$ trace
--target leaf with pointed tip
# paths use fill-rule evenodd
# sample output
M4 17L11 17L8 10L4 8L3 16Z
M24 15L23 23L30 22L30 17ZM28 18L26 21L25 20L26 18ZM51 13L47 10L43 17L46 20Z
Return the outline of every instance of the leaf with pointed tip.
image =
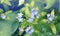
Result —
M52 14L54 15L54 10L52 10L51 13Z
M31 7L34 7L35 2L33 0L31 3Z
M23 3L24 5L25 0L19 0L19 2L18 6L22 5Z
M26 18L29 18L30 16L30 12L28 7L27 6L25 12Z
M0 15L3 11L2 8L1 10L0 8Z
M57 35L56 34L56 26L53 24L52 23L51 27L53 34Z
M2 3L4 3L8 5L11 5L9 0L0 0L1 2L0 3L4 4Z

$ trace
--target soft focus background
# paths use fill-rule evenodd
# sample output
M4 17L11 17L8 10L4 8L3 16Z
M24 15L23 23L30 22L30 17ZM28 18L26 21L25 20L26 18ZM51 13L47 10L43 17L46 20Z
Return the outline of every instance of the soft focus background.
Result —
M5 20L2 20L0 16L0 36L19 36L24 32L19 32L19 27L25 28L27 25L33 26L34 30L33 34L31 35L34 36L60 36L60 6L59 8L60 4L60 0L0 0L0 15L3 13L7 16ZM28 19L30 15L31 9L34 9L32 8L36 8L40 16L37 20L37 18L34 18L34 21L32 23L28 22L27 23L27 19ZM22 21L24 22L18 22L16 19L17 12L18 14L19 12L24 14L23 17L25 20ZM55 16L54 20L50 23L48 23L47 14L50 13L51 13L55 15ZM22 34L25 36L29 36L29 34L24 34L26 35Z

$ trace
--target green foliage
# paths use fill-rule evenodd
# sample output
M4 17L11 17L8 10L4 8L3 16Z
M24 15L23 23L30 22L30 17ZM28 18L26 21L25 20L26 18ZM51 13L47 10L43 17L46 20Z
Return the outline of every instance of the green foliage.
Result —
M60 12L60 6L59 8L59 14ZM60 0L59 1L59 7L60 5Z
M48 9L52 7L57 0L45 0L45 1L47 5L45 8L46 9Z
M2 8L1 10L0 8L0 15L3 11Z
M39 2L39 0L35 0L35 1L34 0L31 0L30 2L27 3L26 4L27 7L25 7L26 10L25 11L27 11L27 12L24 13L28 14L29 16L30 14L27 13L31 12L31 10L32 8L37 6L38 7L38 10L40 12L40 18L38 19L35 18L35 20L32 23L29 23L26 20L24 22L21 23L20 27L22 27L25 28L27 25L33 26L35 31L34 31L33 36L56 36L57 30L56 27L54 23L55 21L52 21L52 23L48 23L48 19L47 20L45 16L47 15L47 12L44 11L40 11L44 9L41 5L38 4L41 4L41 2ZM48 3L48 2L46 2L47 4L46 8L45 9L47 9L51 7L55 3L55 0L52 1L52 3L50 2ZM54 10L51 11L51 14L54 14L55 13ZM30 11L27 11L27 9ZM20 11L23 11L23 10L20 10ZM49 0L49 1L51 1L51 0ZM40 8L42 9L40 10ZM48 0L45 0L48 1ZM33 1L31 2L31 1ZM32 4L30 5L30 4ZM51 5L51 4L53 4ZM26 8L28 8L26 9ZM26 16L27 17L27 15ZM44 1L45 2L45 1ZM54 1L54 2L53 1ZM30 9L30 10L29 10Z
M7 11L5 14L8 16L5 18L8 18L4 20L0 19L0 36L10 36L15 32L18 27L19 23L20 22L16 21L16 13L12 13L12 11ZM14 17L14 18L13 19L13 17Z
M19 11L18 10L13 12L13 11L8 11L9 9L7 5L12 5L10 4L9 0L0 0L0 3L2 3L5 10L7 11L7 12L4 13L7 16L5 20L0 19L0 36L11 36L16 30L18 28L18 25L19 27L25 28L27 25L33 26L34 30L33 36L56 36L56 33L58 33L60 31L60 28L59 28L60 27L60 23L57 22L57 20L59 20L60 19L60 15L59 15L60 13L58 15L56 15L54 21L51 22L51 23L48 23L48 20L46 16L47 15L47 12L44 11L42 11L43 9L48 9L51 8L53 5L57 0L26 0L26 4L25 4L25 7L21 9ZM32 23L27 22L27 20L25 19L22 23L20 23L16 20L16 17L18 12L22 12L23 14L25 14L26 18L28 19L30 17L30 13L32 8L36 8L37 9L40 15L40 18L39 19L36 19L36 17ZM45 8L42 5L44 1L47 5ZM2 14L3 11L2 9L0 9L0 14ZM52 14L56 13L54 12L55 10L53 10L51 11ZM25 36L29 36L29 34L27 34ZM60 12L60 7L59 7L59 12ZM20 0L19 0L20 1ZM59 2L60 3L60 2ZM20 3L19 3L20 4ZM60 6L60 5L59 5ZM56 25L55 25L56 24Z
M0 0L0 3L4 4L2 3L9 5L11 5L9 1L10 0Z

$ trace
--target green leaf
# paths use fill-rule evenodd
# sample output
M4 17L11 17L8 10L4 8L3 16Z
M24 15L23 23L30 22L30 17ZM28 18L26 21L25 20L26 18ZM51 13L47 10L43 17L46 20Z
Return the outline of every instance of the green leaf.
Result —
M51 29L54 35L55 34L56 36L56 27L53 23L51 26Z
M12 23L8 21L0 20L0 36L11 36L11 24L9 23Z
M14 23L13 22L11 26L12 30L11 33L12 35L17 29L19 25L19 22L15 22Z
M4 20L0 19L0 36L10 36L15 32L18 27L19 23L20 22L16 21L16 16L17 14L11 11L9 11L5 13L6 15L7 16L11 19L6 19ZM7 17L6 16L6 18L7 18Z
M60 32L60 23L56 25L57 31L57 33Z
M29 34L25 34L25 36L31 36Z
M57 0L45 0L45 1L47 5L45 8L46 9L48 9L52 7L53 5Z
M0 23L0 36L10 36L15 32L18 27L19 23L17 22L13 22L13 23L9 21L5 20L7 21L1 20Z
M19 6L23 4L24 4L25 0L19 0L19 5L18 3Z
M30 11L28 7L27 6L25 12L26 18L29 18L30 16Z
M51 13L52 14L54 15L54 10L52 10Z
M8 5L4 3L5 4L2 4L4 8L5 11L8 11L9 9Z
M58 11L59 11L60 14L60 6ZM60 0L59 2L59 7L60 5Z
M2 3L4 3L8 5L11 5L9 0L0 0L0 3L4 4Z
M3 11L2 8L1 10L0 8L0 15Z
M32 1L31 3L31 7L33 7L35 3L35 1Z

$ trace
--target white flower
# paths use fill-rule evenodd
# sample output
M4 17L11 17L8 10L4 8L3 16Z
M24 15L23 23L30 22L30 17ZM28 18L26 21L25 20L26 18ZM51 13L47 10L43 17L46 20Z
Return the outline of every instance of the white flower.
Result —
M50 14L47 14L47 17L50 17Z
M32 13L30 14L34 16L34 13Z
M30 29L30 27L28 27L25 29L26 33L28 33Z
M23 22L23 18L19 18L18 20L19 22Z
M36 11L33 13L36 15L39 13Z
M35 31L34 30L32 27L29 32L29 34L31 34Z
M27 34L31 34L35 31L34 30L30 25L29 28L28 26L26 30L25 30Z
M1 14L1 17L2 19L6 19L6 15L5 14Z
M23 22L23 17L22 19L23 14L22 13L18 13L17 18L19 22Z
M49 17L51 18L48 18L48 21L53 21L53 18Z
M51 14L51 17L54 18L56 16L53 14Z
M28 22L33 22L33 21L36 15L36 18L39 18L39 16L38 12L34 7L31 11L30 15L31 15L29 19L28 18Z
M33 13L30 17L30 18L34 19L34 16Z
M53 22L53 20L55 16L56 15L51 14L47 14L48 22L49 24L52 20Z
M39 14L38 13L38 11L34 8L31 10L31 14L32 13L35 15Z
M34 19L30 18L26 21L31 22L33 22Z
M22 18L23 14L22 13L18 13L17 18Z

